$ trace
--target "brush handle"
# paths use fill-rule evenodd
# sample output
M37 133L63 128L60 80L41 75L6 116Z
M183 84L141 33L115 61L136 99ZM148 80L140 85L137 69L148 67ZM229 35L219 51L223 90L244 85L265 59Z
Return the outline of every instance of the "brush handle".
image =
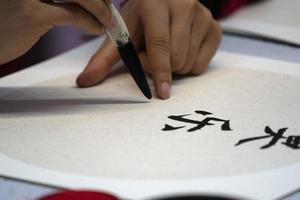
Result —
M121 47L127 44L130 40L130 35L126 25L123 19L120 14L112 2L108 4L109 10L110 10L115 22L114 26L106 28L106 31L110 38L112 40L116 47Z

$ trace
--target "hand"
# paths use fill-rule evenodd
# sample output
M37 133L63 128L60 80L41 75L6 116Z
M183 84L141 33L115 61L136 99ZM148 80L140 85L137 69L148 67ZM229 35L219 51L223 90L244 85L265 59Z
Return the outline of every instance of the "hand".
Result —
M69 5L61 4L54 5L37 0L1 0L0 3L0 60L0 65L10 61L20 56L30 49L39 39L41 36L54 26L67 25L74 25L96 34L101 31L101 26L100 22L106 26L110 26L114 22L111 22L111 15L107 7L103 1L97 0L68 0Z
M122 13L125 20L131 33L134 45L137 49L144 68L152 77L156 90L157 96L164 100L170 98L170 90L172 78L172 73L182 75L199 75L205 70L216 51L221 41L221 31L216 21L214 21L209 11L196 0L129 0L123 8ZM113 65L120 59L116 49L108 38L104 44L93 57L87 66L77 79L78 86L83 87L88 87L97 84L104 79Z

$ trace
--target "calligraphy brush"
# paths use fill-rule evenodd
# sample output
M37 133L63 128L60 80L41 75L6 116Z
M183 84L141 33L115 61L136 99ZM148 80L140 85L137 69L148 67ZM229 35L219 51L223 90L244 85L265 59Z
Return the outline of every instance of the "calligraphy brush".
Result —
M140 61L136 51L130 37L130 35L125 23L118 11L115 7L111 1L108 5L108 6L112 14L116 21L116 26L115 26L111 28L106 28L107 33L117 48L121 58L128 69L131 75L142 92L148 99L151 99L152 97L151 91L144 72Z
M142 65L140 61L131 39L128 29L123 19L120 14L111 1L105 1L112 15L116 22L115 26L109 28L105 28L106 31L110 38L113 43L117 48L121 58L128 69L130 73L137 85L145 96L149 99L153 98L152 97L151 91L144 71L143 70ZM51 3L68 3L67 1L61 0L52 0ZM48 1L50 0L43 0Z

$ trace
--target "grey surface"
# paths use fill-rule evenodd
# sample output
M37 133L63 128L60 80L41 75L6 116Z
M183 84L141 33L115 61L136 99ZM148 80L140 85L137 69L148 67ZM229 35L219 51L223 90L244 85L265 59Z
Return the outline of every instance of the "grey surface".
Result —
M251 55L268 58L293 62L300 63L300 48L295 47L266 41L229 35L224 35L223 40L221 46L221 51L234 52L249 55ZM0 177L0 200L33 200L47 194L59 191L59 190L49 187L43 186L36 184L28 183ZM300 192L297 193L285 198L285 200L300 200Z
M300 198L300 192L299 192L295 194L294 194L291 196L284 199L285 200L299 200Z
M60 191L57 189L36 184L33 184L25 182L10 179L2 177L0 177L0 200L34 200L40 198L45 195L51 194Z
M238 36L229 35L225 35L224 34L223 39L221 46L221 50L231 52L262 57L278 60L282 60L296 63L300 63L300 47L291 46L291 45L275 43L270 41L266 41L261 39L250 38Z

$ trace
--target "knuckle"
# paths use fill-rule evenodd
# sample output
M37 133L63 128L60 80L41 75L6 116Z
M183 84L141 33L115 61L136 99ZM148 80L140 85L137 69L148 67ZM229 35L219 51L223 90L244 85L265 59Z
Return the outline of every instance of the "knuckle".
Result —
M211 29L212 23L213 25L214 20L210 11L205 8L200 7L200 10L198 10L197 19L201 25L201 26L203 30L207 30Z
M199 4L200 3L196 0L187 0L184 2L187 7L188 10L190 11L194 11L197 7Z
M181 4L180 6L181 8L181 12L183 12L185 16L191 19L195 14L196 12L197 14L197 9L199 6L199 2L196 0L187 0L185 1L181 1L182 6Z
M205 6L201 5L202 6L198 6L198 10L197 11L201 17L202 18L208 20L212 19L213 18L212 14L209 9L208 10Z
M189 73L192 75L196 75L194 76L201 75L208 67L208 62L204 62L198 61L197 62L194 69Z
M203 11L203 17L206 19L211 20L213 17L211 11L206 8L204 8Z
M175 74L182 75L186 75L190 72L190 68L189 65L184 65L186 66L183 66L181 70L175 72Z
M161 63L155 63L157 64L152 65L152 69L153 75L160 76L169 76L167 75L171 74L170 70L164 65Z
M221 42L222 38L222 30L219 24L220 23L218 23L214 21L213 24L213 31L215 35L217 45L218 43L218 46Z
M175 50L177 51L172 51L171 56L171 63L172 71L177 71L181 69L182 69L182 68L184 64L184 59L183 61L182 56L179 51Z
M222 30L220 26L217 22L213 20L213 21L210 25L210 29L207 34L210 34L210 42L211 46L215 49L215 52L219 46L220 46L222 38Z
M161 36L155 36L151 38L148 39L151 41L150 49L151 47L154 51L154 49L161 52L162 53L166 54L165 55L169 54L170 49L169 51L170 46L169 48L169 43L167 39L165 37Z
M181 70L174 72L174 74L179 75L187 75L188 73L188 71L184 70Z

